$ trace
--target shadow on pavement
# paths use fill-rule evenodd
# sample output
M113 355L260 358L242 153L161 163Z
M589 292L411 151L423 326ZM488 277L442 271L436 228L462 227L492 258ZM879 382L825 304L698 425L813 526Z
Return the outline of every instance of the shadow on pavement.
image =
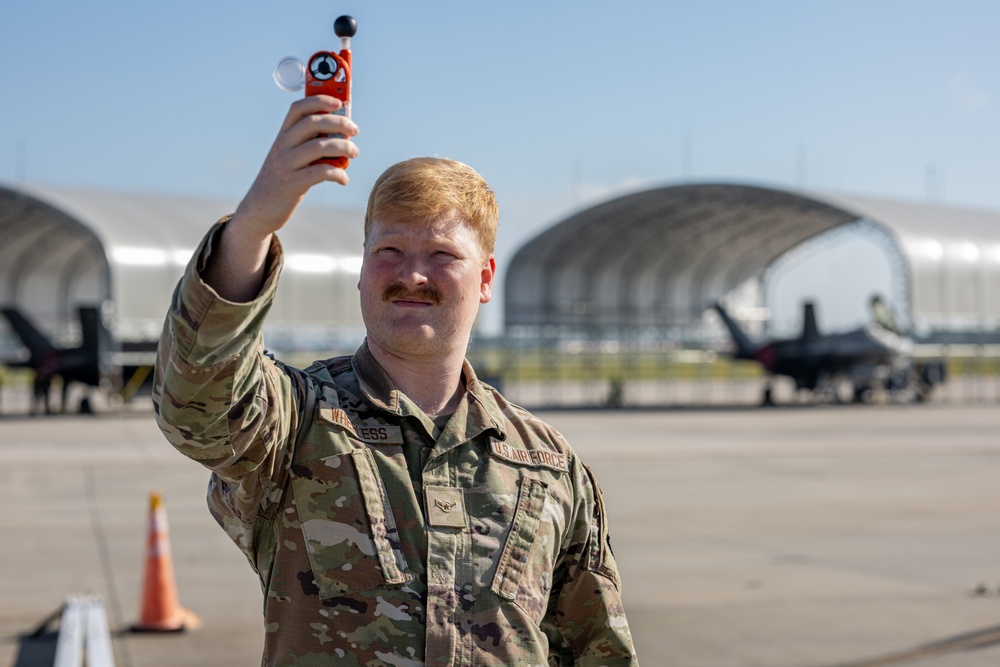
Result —
M11 638L5 638L5 643L19 643L19 649L12 667L50 667L54 664L58 632L44 632L40 634L36 633L26 634Z

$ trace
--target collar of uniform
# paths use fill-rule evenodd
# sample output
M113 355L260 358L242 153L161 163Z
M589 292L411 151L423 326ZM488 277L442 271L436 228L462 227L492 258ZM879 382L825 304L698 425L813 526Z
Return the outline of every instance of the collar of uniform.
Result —
M403 413L401 409L400 393L384 370L371 353L366 338L355 354L352 359L352 366L358 379L361 392L369 402L382 409L401 416Z
M491 395L479 381L471 364L467 359L463 361L463 374L466 390L453 417L445 428L445 433L451 432L462 443L489 429L496 431L499 439L505 439L506 435L502 427L503 423L502 412ZM408 398L400 392L371 353L366 340L353 356L352 363L362 393L369 402L378 407L399 416L413 416L423 423L429 434L434 433L433 421Z
M470 363L465 359L463 366L463 373L466 389L457 407L444 429L437 437L431 456L435 457L474 439L485 431L492 431L498 439L505 440L506 436L502 426L504 422L500 417L500 411L495 401L479 381Z
M466 384L465 398L469 401L469 424L466 429L477 429L477 433L473 434L469 439L480 432L491 428L496 431L499 439L506 440L506 434L503 427L505 419L491 392L487 391L478 379L470 362L466 358L463 365L463 373ZM474 418L475 424L471 423Z

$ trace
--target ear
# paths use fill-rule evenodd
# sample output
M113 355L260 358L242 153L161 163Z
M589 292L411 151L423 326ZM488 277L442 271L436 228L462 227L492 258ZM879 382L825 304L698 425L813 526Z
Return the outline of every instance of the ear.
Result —
M366 270L369 265L369 254L367 250L367 246L364 246L361 258L361 265L359 269L357 287L359 292L363 292L363 285L365 284L367 272Z
M480 304L488 303L492 297L492 290L496 268L494 255L491 254L481 271Z

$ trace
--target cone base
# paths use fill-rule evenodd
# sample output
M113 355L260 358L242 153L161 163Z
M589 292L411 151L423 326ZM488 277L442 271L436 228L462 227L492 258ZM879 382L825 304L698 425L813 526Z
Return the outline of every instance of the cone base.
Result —
M201 624L201 619L191 611L181 608L175 618L168 621L155 622L137 623L130 628L130 632L141 633L180 633L198 628Z
M189 629L183 625L176 627L160 627L134 625L129 628L130 633L181 633L185 632Z

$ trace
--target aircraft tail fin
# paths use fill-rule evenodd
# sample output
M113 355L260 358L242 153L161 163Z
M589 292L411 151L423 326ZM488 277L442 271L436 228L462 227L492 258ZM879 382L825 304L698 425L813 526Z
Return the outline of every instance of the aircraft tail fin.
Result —
M38 330L34 325L17 307L6 307L1 310L15 332L30 353L30 361L40 363L44 356L53 354L57 350L45 335Z
M97 386L101 383L103 375L106 370L104 362L105 355L109 350L110 335L105 326L99 307L91 306L79 306L78 311L78 316L81 328L81 343L78 349L82 366L77 373L80 380L93 386Z
M81 327L81 347L86 350L97 352L102 348L105 335L104 328L98 308L91 306L82 306L78 308L78 315Z
M748 359L752 360L756 359L758 347L750 338L746 333L726 311L720 304L716 303L714 307L722 319L726 327L729 331L736 349L735 357L741 359Z
M801 336L802 340L814 340L820 338L820 335L816 319L814 305L812 302L805 302L803 309L803 327Z

